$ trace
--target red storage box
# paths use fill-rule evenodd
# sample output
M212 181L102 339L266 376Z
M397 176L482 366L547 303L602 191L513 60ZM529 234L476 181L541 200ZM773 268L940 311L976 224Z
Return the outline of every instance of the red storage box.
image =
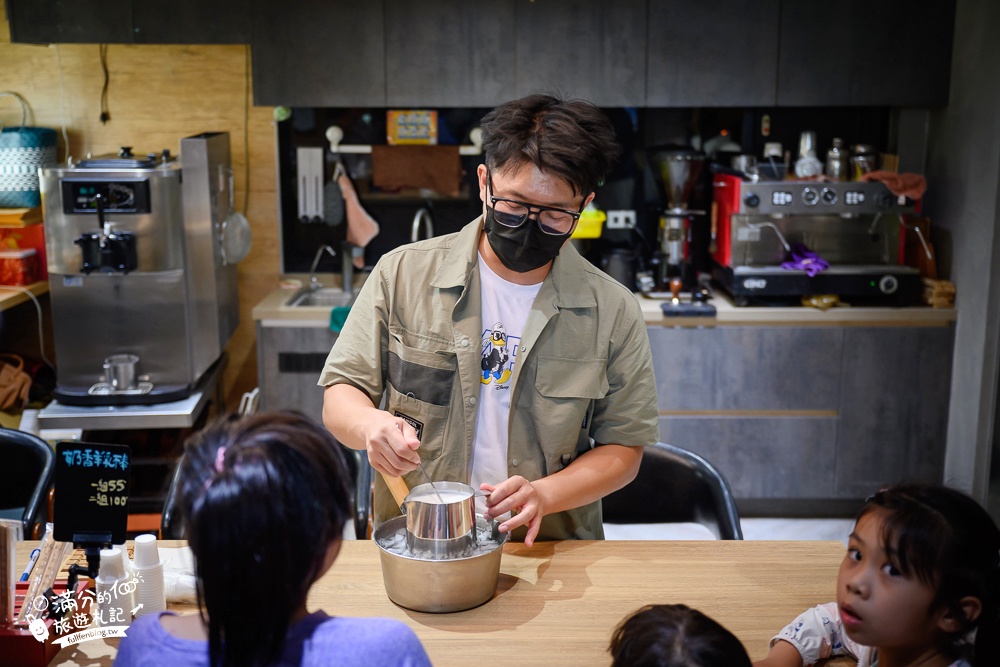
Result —
M44 667L50 663L63 647L54 641L60 637L56 631L55 622L46 619L45 623L48 633L44 641L39 641L27 628L16 626L0 626L0 667ZM77 582L76 595L78 606L92 621L92 597L84 595L89 583L85 580ZM18 582L16 586L15 601L15 614L19 611L21 605L26 604L24 599L29 587L29 582ZM54 582L53 591L58 594L66 592L67 582L65 579Z
M33 249L24 249L22 250L0 250L0 285L25 286L38 281L37 260L37 252Z
M36 253L35 268L35 281L46 280L48 276L46 260L44 228L44 224L38 223L20 227L7 227L0 224L0 250L15 250L34 249Z

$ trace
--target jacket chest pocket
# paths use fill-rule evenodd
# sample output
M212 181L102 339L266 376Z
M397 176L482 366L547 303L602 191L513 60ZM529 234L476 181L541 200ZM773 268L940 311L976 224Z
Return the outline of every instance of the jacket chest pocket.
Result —
M422 458L432 459L438 456L445 441L448 421L451 411L452 395L457 369L457 355L451 350L428 350L406 345L395 337L390 337L388 348L387 381L387 410L392 414L409 422L417 432L421 445L419 451Z
M607 362L602 359L579 359L555 357L539 357L535 382L538 391L542 396L552 399L586 399L591 400L605 398L609 389L606 371Z
M562 469L576 458L589 442L586 434L590 426L591 408L597 400L604 398L609 390L605 359L574 359L558 357L539 357L535 374L536 404L532 406L534 426L540 444L544 452L549 473Z

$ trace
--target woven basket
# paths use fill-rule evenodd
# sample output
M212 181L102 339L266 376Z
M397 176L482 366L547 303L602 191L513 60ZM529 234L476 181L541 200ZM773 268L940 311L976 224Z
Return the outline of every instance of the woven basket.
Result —
M0 128L0 207L8 208L33 207L40 205L38 169L44 167L52 167L56 165L57 157L57 135L54 129L26 126L27 112L27 103L18 93L4 91L0 93L0 97L13 96L20 102L22 110L22 119L20 127Z

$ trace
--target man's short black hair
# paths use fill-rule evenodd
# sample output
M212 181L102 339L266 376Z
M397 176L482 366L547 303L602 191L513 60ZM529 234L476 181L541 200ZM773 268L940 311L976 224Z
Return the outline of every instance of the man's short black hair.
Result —
M490 111L481 121L483 148L487 166L494 172L503 173L529 162L535 164L541 171L557 175L570 184L578 195L586 196L601 186L621 152L610 119L596 106L584 100L563 100L550 95L535 94L505 103Z

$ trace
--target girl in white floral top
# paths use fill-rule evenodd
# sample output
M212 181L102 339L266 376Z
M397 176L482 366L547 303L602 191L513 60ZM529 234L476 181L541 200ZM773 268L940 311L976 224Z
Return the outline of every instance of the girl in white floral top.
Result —
M883 490L868 500L859 515L837 578L837 602L820 605L803 613L771 640L771 650L764 660L754 663L755 667L800 667L834 656L851 656L863 667L1000 667L1000 531L985 510L965 494L937 485L907 484Z

